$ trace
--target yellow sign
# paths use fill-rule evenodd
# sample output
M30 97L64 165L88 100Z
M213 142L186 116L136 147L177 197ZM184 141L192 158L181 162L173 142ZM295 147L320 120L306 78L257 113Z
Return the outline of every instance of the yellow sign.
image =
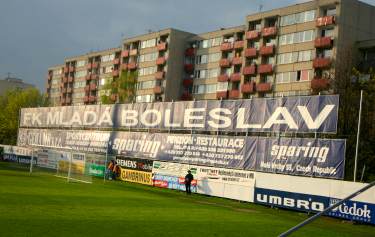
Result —
M126 181L144 184L147 185L152 185L152 174L151 172L147 172L134 170L125 169L121 168L121 172L120 179L124 181Z

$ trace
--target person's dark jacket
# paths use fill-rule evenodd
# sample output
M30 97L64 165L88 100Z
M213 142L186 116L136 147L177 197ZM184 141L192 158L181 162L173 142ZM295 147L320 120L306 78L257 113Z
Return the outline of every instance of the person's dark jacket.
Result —
M186 184L190 184L193 180L194 178L192 174L190 173L188 173L185 177L185 182Z

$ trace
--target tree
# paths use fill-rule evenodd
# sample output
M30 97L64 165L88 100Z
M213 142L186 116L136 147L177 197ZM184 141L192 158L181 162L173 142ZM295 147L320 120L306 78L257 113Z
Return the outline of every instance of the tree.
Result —
M34 88L29 88L23 90L19 89L11 90L7 91L3 96L0 96L0 144L16 145L17 137L17 133L19 122L19 113L21 108L32 107L45 106L47 105L47 101L44 95L42 95L38 89Z
M340 95L340 103L338 127L338 137L347 139L345 174L345 179L349 180L353 180L356 143L360 95L362 89L364 92L359 149L358 160L357 180L360 179L362 168L366 167L364 179L366 181L375 180L375 128L374 124L375 112L375 73L372 69L367 72L362 72L355 67L356 62L351 49L347 49L340 57L336 59L334 74L330 75L330 82L333 93Z
M104 95L101 96L101 100L103 104L124 103L132 102L134 101L137 72L133 71L123 70L121 73L120 77L115 80L111 81L113 82L108 82L104 85L103 89L109 92Z

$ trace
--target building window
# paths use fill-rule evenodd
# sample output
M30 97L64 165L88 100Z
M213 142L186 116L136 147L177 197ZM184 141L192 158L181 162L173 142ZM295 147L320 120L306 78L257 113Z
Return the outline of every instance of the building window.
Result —
M154 100L154 96L152 95L139 95L137 96L136 97L136 102L153 102Z
M152 81L147 81L139 82L137 83L136 88L138 90L151 89L158 85L160 85L160 81L158 84L158 81L154 80L150 80Z
M194 74L194 78L198 79L202 79L206 78L207 74L207 70L195 70Z
M209 54L208 57L209 57L208 60L209 63L218 62L221 58L221 53L211 53L213 54Z
M142 49L151 47L155 47L156 45L156 39L149 39L151 40L142 41L141 43L141 47Z
M115 57L115 54L107 54L109 55L105 55L101 56L101 62L106 62L113 61Z
M155 66L151 67L147 67L139 69L139 76L144 76L153 74L157 71L157 67Z
M152 52L154 53L143 54L139 56L139 62L145 62L154 61L156 60L158 56L158 52Z
M200 55L196 56L196 58L195 63L198 64L206 64L208 61L208 55Z
M76 67L82 67L86 65L86 60L81 60L77 61Z
M106 67L102 67L102 71L101 69L102 73L106 74L104 73L111 73L113 70L113 66L108 66Z
M76 88L82 88L86 86L86 81L74 81L73 87Z
M83 70L81 71L77 71L75 72L75 76L76 78L85 77L87 74L87 70Z
M308 50L306 51L292 52L280 54L279 53L278 58L277 60L279 65L286 64L287 64L299 62L311 61L313 58L313 52L312 50Z
M217 85L215 84L205 84L203 85L194 85L193 88L193 94L203 94L216 93L216 91Z
M298 71L289 72L277 73L276 76L276 83L280 84L283 83L289 83L303 81L308 81L312 79L313 75L313 71L311 70L302 70Z
M286 26L295 24L299 23L303 23L312 21L315 19L315 15L316 11L314 10L309 10L311 11L307 11L299 13L289 15L281 17L281 26Z
M312 41L315 36L315 31L313 30L309 30L307 31L297 32L289 34L282 35L279 37L279 41L280 45L285 45L299 43L307 42Z
M223 91L227 91L228 89L228 82L218 82L217 85L217 91L220 91L218 92Z
M207 78L214 78L218 77L220 73L220 69L218 68L214 68L212 69L208 69L207 72L208 73Z

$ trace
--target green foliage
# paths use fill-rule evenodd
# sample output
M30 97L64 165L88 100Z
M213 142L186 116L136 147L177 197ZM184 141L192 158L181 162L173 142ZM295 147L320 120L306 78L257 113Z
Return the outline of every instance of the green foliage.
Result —
M0 144L8 144L15 145L17 140L17 134L19 119L19 113L21 108L31 107L46 106L47 104L45 97L40 93L38 89L34 88L30 88L23 90L17 89L8 91L2 96L0 96Z
M103 86L102 90L107 90L109 93L105 95L101 96L101 101L103 104L124 103L134 102L135 90L137 73L138 72L134 71L123 70L121 73L119 78L115 79L111 82L107 81L107 83Z

